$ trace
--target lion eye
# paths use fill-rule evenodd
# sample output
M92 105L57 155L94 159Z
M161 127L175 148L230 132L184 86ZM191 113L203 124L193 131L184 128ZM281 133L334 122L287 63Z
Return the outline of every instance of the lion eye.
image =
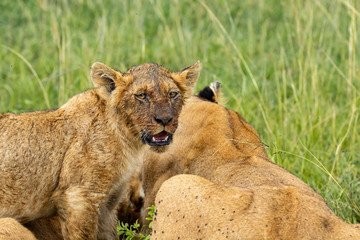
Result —
M169 97L171 98L175 98L178 94L177 92L173 91L169 93Z
M142 100L146 99L146 94L145 93L141 93L139 94L135 94L135 97L140 100Z

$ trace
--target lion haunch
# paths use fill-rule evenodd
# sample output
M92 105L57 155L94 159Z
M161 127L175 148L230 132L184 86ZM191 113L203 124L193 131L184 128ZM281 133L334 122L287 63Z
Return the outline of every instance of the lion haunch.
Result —
M0 217L10 217L24 223L37 219L57 215L61 223L62 234L65 239L116 239L116 208L125 191L126 186L135 169L140 165L139 154L147 143L150 149L159 152L165 151L178 125L178 117L185 99L191 95L200 71L200 62L179 72L172 72L155 64L144 64L133 67L125 73L120 73L101 63L96 62L91 66L91 77L95 88L75 96L57 110L15 114L7 113L0 116Z

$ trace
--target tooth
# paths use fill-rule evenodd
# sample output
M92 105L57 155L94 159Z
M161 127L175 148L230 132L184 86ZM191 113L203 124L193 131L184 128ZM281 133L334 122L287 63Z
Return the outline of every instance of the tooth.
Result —
M155 142L156 142L156 140L153 136L152 138L152 141Z
M165 136L167 137L163 140L166 141L168 140L168 136Z

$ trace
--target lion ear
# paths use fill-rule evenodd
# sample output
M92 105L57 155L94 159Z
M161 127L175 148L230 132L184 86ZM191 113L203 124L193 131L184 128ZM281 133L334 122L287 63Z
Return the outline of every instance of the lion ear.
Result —
M178 83L180 88L186 92L184 94L186 98L191 96L193 93L194 88L200 74L201 66L199 59L195 64L182 70L178 72L172 73L172 76L174 80Z
M219 82L213 82L208 86L207 86L200 91L197 95L198 96L202 98L215 103L219 103L219 102L221 98L221 83Z
M118 86L122 79L122 73L119 72L111 68L104 64L99 62L95 62L91 67L91 78L93 83L95 87L99 89L101 94L104 95L109 96L112 91Z

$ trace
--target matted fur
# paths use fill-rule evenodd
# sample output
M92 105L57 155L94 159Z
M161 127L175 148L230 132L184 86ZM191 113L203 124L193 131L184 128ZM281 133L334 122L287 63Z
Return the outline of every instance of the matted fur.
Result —
M65 239L116 239L116 207L123 196L130 178L141 161L138 157L144 146L144 136L153 136L163 131L174 133L177 127L179 114L185 99L191 93L200 71L200 63L198 62L192 66L178 72L172 72L155 64L144 64L131 68L127 73L120 73L101 63L93 63L91 70L91 78L96 88L75 96L57 110L15 114L7 113L0 116L0 217L12 217L23 223L45 217L58 215L61 223L62 234ZM167 146L152 146L151 149L157 152L165 150Z
M340 239L360 239L360 230L359 225L352 225L344 222L334 214L320 195L298 178L270 161L256 131L237 113L212 102L206 101L198 97L192 97L187 103L183 109L179 119L179 128L175 135L174 141L165 154L147 153L143 164L143 177L145 196L144 210L155 203L156 210L152 228L152 239Z

